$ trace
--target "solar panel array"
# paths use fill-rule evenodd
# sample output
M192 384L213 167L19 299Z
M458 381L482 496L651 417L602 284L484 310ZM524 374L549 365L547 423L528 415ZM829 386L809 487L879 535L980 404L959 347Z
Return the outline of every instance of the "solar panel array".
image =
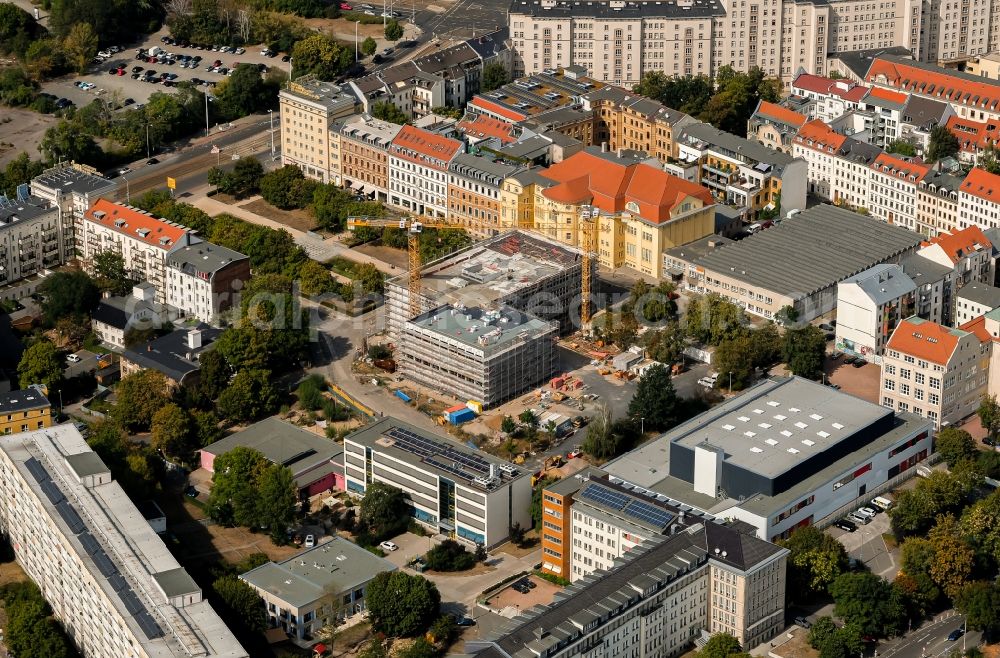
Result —
M675 515L664 509L638 499L622 492L592 482L580 492L579 496L597 503L606 508L619 512L623 515L660 530L666 529L674 519Z
M39 485L44 494L53 505L60 516L77 536L84 549L118 595L129 614L133 616L144 635L150 640L164 636L162 630L128 584L108 555L87 528L77 511L68 501L43 464L32 456L24 462L27 469Z
M419 457L423 462L470 482L474 482L476 478L489 478L491 473L491 463L479 456L459 451L452 446L423 437L405 428L393 427L384 432L385 436L394 440L394 446ZM515 469L510 475L517 475Z

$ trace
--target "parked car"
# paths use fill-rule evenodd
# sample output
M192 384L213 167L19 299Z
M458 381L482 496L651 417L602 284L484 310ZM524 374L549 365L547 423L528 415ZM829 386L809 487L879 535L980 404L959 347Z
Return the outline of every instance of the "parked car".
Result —
M122 106L125 107L135 104L135 100L131 98L127 98L123 100Z
M398 546L394 543L390 541L384 541L379 544L379 547L386 552L392 552L398 549Z
M575 449L567 453L567 459L573 459L578 457L582 455L582 451L579 449Z
M847 519L852 522L861 525L867 525L871 520L871 518L859 515L857 512L853 512L847 515Z
M811 623L805 617L801 616L797 616L793 620L795 624L807 630L811 628Z
M119 175L120 175L124 176L132 171L129 166L128 168L127 166L118 170Z
M827 323L823 323L819 325L820 329L826 332L830 332L834 331L834 327L831 325Z
M525 577L525 578L520 579L519 583L522 584L530 589L534 589L537 585L529 578Z
M868 516L873 517L878 514L878 509L873 509L872 507L864 506L857 511Z
M858 368L865 367L863 366L867 365L867 361L866 360L862 358L857 358L852 364L853 367Z
M189 497L195 498L198 496L198 492L193 485L189 485L185 490L185 495Z
M288 62L291 60L291 56L286 54L287 55L282 56L281 61L284 62Z
M527 594L532 590L527 586L520 582L513 584L512 589L523 594Z
M892 506L892 501L889 499L881 496L875 498L871 501L871 505L885 511L889 510Z
M353 8L350 4L345 2L341 2L339 5L339 8L344 11L351 11Z
M241 55L245 53L246 51L244 48L240 47L241 48L236 48L234 52L237 55Z
M66 360L71 363L77 363L81 361L81 360L80 356L74 353L70 353L72 354L67 355Z
M843 361L844 365L849 365L854 363L857 359L857 357L853 355L845 355Z
M304 547L307 548L311 548L315 546L315 536L311 534L307 534L305 538Z
M947 637L947 640L952 642L956 641L964 635L964 630L961 628L957 628L950 633Z
M159 160L158 159L154 157L146 161L146 165L154 165L159 164Z
M838 528L844 530L848 532L853 532L857 530L857 525L854 523L846 519L841 519L836 521L835 521L833 525Z

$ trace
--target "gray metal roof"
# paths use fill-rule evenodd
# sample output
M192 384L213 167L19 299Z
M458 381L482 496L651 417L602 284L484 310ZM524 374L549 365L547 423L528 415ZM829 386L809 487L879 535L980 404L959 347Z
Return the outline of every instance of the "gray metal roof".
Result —
M195 328L201 331L202 347L193 349L188 348L186 344L189 328L178 329L166 335L151 341L144 346L140 344L124 351L123 357L143 368L155 369L180 384L184 377L199 370L200 366L196 357L202 352L212 347L215 341L223 331L200 322Z
M684 245L663 251L666 256L689 262L695 259L703 256L717 249L722 248L735 243L732 239L719 235L714 234ZM715 208L728 208L730 207L719 204Z
M523 169L524 165L507 163L502 160L498 161L487 155L477 155L463 152L456 155L449 164L449 170L453 174L472 179L490 179L490 183L499 185L507 177Z
M342 446L328 439L274 417L269 417L254 424L241 431L226 437L202 449L204 451L217 456L224 454L237 447L247 447L256 450L272 463L289 467L297 478L300 474L313 471L319 467L332 461L339 461L343 450ZM319 474L311 480L319 479ZM304 482L305 486L312 482Z
M51 406L49 400L40 391L33 388L29 388L22 390L13 391L6 393L0 394L0 415L4 415L13 413L42 408Z
M270 562L241 575L240 578L252 586L262 590L296 608L307 606L327 596L337 597L365 585L379 573L395 571L396 567L392 563L341 537L334 537L331 541L325 542L278 563Z
M941 121L950 106L944 102L910 94L903 110L903 122L909 123L928 128L932 127Z
M770 164L782 168L795 160L793 156L767 147L760 143L722 131L709 124L699 122L683 126L681 133L681 138L686 144L695 141L700 141L741 159Z
M103 473L109 473L109 469L100 457L94 451L89 451L81 453L65 456L67 463L76 475L81 478L95 475Z
M153 579L167 597L171 598L194 593L200 593L201 589L189 574L182 567L154 574Z
M199 242L192 245L177 247L167 255L167 265L189 274L202 273L213 274L235 262L247 260L247 256L231 249L208 242Z
M957 297L974 303L979 305L988 306L992 309L1000 307L1000 288L977 282L972 282L962 287L957 293Z
M61 166L50 168L31 180L32 184L55 190L61 190L63 194L72 193L88 194L100 191L105 191L116 187L116 182L82 169L80 165L65 164Z
M949 276L953 273L953 269L935 262L916 253L901 258L900 263L905 274L910 277L918 287L935 283Z
M757 233L737 243L714 251L694 261L706 270L784 295L804 297L829 287L878 263L898 257L918 246L922 238L919 234L838 207L823 204L806 210L769 229Z
M412 324L443 339L452 339L479 350L488 356L528 339L533 340L546 335L554 335L557 331L557 324L545 321L527 313L519 312L509 307L494 309L475 307L460 309L447 304L406 321L408 326Z
M916 290L917 286L910 277L905 274L902 267L896 264L883 263L875 266L861 273L843 280L840 284L855 284L878 306L899 298Z
M869 70L873 59L887 55L898 55L902 57L913 57L908 49L901 46L896 47L835 53L837 54L833 55L848 68L853 74L862 79L866 78L868 70Z
M35 196L28 196L25 200L12 199L6 204L0 205L0 230L9 226L15 225L20 221L30 220L48 214L54 214L59 210L47 201Z

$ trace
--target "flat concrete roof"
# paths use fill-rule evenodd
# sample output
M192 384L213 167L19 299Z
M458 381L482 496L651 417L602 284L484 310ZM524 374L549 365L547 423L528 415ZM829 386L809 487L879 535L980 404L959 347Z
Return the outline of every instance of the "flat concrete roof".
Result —
M406 322L438 335L442 339L452 339L481 350L487 355L503 350L518 341L536 338L559 331L557 325L507 307L496 310L490 310L479 307L467 308L457 308L451 305L446 305L416 317Z
M23 200L14 199L0 205L0 229L15 225L19 222L36 218L51 213L57 212L57 208L46 200L33 196L29 196Z
M84 170L85 165L64 164L46 170L41 174L32 179L31 184L54 190L60 190L64 193L73 193L88 194L104 190L110 187L116 187L117 183L98 174L96 170L90 171Z

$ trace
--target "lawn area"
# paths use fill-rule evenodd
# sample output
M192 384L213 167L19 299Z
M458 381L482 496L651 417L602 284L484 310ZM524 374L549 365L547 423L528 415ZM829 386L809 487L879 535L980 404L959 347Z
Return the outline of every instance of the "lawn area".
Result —
M341 256L337 256L323 263L334 272L350 279L355 280L360 278L358 268L362 263Z
M286 211L276 208L262 199L258 199L247 203L243 203L239 207L282 224L292 229L305 232L315 229L317 225L315 219L308 210L302 209Z

